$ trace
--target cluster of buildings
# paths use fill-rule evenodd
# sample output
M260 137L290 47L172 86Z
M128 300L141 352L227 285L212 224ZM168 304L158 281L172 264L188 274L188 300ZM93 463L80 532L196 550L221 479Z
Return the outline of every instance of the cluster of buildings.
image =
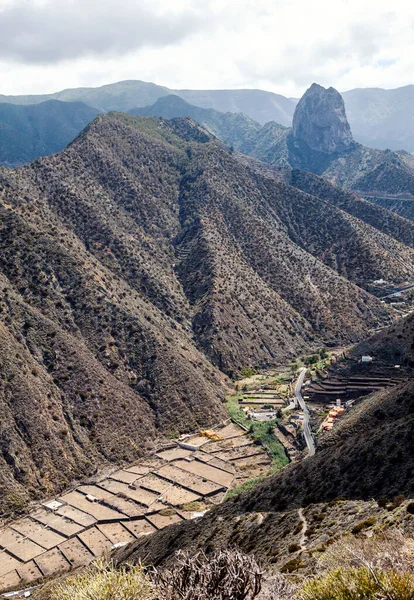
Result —
M345 413L345 408L341 405L341 401L337 399L337 406L331 408L326 419L325 420L322 425L322 431L330 431L333 427L337 418Z

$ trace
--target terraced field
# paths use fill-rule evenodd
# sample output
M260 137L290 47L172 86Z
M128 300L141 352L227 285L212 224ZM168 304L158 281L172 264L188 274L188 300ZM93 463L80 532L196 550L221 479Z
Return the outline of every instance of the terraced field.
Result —
M43 577L57 575L88 563L105 552L178 521L196 518L214 505L222 501L228 489L240 485L249 479L260 475L270 467L271 460L263 447L254 443L241 428L233 423L214 431L213 441L205 435L188 436L161 448L151 456L101 479L97 478L66 493L37 506L25 517L2 524L0 531L0 592L28 587Z
M344 400L351 400L395 385L399 383L399 378L383 377L374 377L370 376L364 377L351 377L333 378L312 384L306 391L307 397L310 402L331 402L337 398Z

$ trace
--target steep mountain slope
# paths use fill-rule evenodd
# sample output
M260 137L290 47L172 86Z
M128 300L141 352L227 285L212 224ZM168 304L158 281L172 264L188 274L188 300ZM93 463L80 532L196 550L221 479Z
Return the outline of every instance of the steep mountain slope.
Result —
M168 435L218 421L224 416L222 401L228 382L217 367L232 375L245 366L272 365L320 344L351 343L390 319L388 309L357 285L365 286L366 280L385 275L391 281L403 281L413 267L412 249L324 200L261 176L241 163L195 122L185 118L171 121L111 114L97 117L65 151L17 169L0 171L1 232L0 243L2 364L1 395L1 507L3 511L85 475L110 461L119 462L139 456L157 435Z
M315 87L317 101L329 101L330 96L336 106L325 106L320 109L316 106L310 106L304 111L300 111L294 129L296 136L307 135L314 141L308 140L313 148L299 140L293 141L291 130L271 121L263 126L242 114L224 113L191 105L177 96L164 96L151 106L133 109L129 112L135 115L163 117L167 119L188 116L200 123L216 136L239 151L260 160L287 168L305 169L321 173L337 185L357 188L360 195L406 218L413 220L414 160L406 153L397 153L371 150L353 142L345 114L342 110L339 95L333 89L325 100L318 95L319 85ZM331 117L325 117L331 109L332 118L337 118L338 127L346 128L345 142L336 140L335 128L329 128L327 124ZM318 144L318 136L324 136L326 143L334 148L334 152L325 152ZM313 114L316 122L312 125ZM407 243L412 245L411 237ZM339 110L339 114L335 115L335 110ZM331 187L330 194L334 193Z
M347 212L394 238L406 245L413 247L414 243L412 224L404 218L390 212L383 207L373 205L372 202L359 197L353 191L346 191L330 183L325 179L309 172L297 170L285 171L285 181L291 185L303 191L328 201L333 204L338 208Z
M169 119L181 116L189 116L202 124L212 133L239 151L260 160L285 167L309 171L323 176L339 186L355 190L369 198L386 195L388 200L414 199L414 159L407 153L376 150L362 146L354 141L347 119L343 101L339 93L331 87L327 90L314 83L299 102L295 110L292 130L271 121L263 126L242 114L222 113L215 110L200 108L185 102L177 96L164 96L151 106L132 109L130 114L158 116ZM401 214L409 214L409 206Z
M79 132L93 119L97 116L98 110L79 102L62 102L51 100L39 104L24 106L0 103L0 164L8 166L16 166L35 159L40 156L49 155L62 149L77 136Z
M76 183L86 198L90 192L80 172L81 159L73 147L65 156L57 156L16 172L5 172L2 182L1 254L2 288L2 322L1 451L0 511L12 508L38 493L47 493L91 472L107 460L119 462L140 456L156 436L211 423L225 415L220 401L226 390L225 380L194 347L186 318L186 300L173 277L171 263L145 234L143 227L147 219L155 229L158 216L168 234L168 209L162 212L168 197L152 205L159 208L158 215L151 212L150 197L164 188L156 176L147 188L148 205L142 205L135 224L122 207L103 193L101 183L96 180L94 193L109 205L100 214L75 194ZM116 163L100 174L114 184L117 171ZM125 260L125 278L116 256ZM67 181L53 166L60 163ZM174 307L179 314L173 320ZM161 144L161 155L167 149Z
M369 194L365 193L365 197L369 199L373 203L414 222L414 198L405 198L398 195L395 197L384 194Z
M214 135L242 153L273 163L273 155L277 155L278 162L280 162L278 142L280 140L281 151L283 151L286 136L289 129L273 121L267 123L263 125L241 113L228 112L224 113L213 109L200 108L187 102L178 96L172 95L160 98L153 105L140 108L131 109L130 114L142 116L155 116L170 119L178 117L190 117L205 127Z

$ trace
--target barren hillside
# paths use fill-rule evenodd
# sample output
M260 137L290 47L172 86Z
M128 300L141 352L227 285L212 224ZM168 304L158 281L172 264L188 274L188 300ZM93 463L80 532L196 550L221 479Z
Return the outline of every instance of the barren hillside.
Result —
M315 346L347 343L362 339L370 329L390 321L390 312L362 288L366 280L384 275L398 282L404 280L413 263L412 250L379 223L369 225L322 200L283 184L276 184L242 165L197 124L184 118L171 122L113 114L97 118L65 151L13 171L0 171L1 230L0 245L1 295L1 448L0 511L21 507L27 499L49 494L107 464L131 460L152 446L155 437L172 435L221 420L226 415L222 403L230 382L222 373L235 374L243 367L273 365Z

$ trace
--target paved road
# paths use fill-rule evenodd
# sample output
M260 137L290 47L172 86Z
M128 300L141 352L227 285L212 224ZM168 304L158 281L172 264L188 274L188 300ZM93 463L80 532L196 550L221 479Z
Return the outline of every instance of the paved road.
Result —
M309 456L313 456L315 453L315 445L312 433L309 425L310 415L309 411L303 398L301 391L306 373L307 368L301 368L300 372L295 388L295 395L302 410L304 414L303 429L306 443L308 447L308 452Z
M414 284L412 283L402 287L398 287L393 290L394 291L389 291L384 295L379 298L382 299L388 298L394 296L394 294L399 292L403 293L410 290L414 289Z

